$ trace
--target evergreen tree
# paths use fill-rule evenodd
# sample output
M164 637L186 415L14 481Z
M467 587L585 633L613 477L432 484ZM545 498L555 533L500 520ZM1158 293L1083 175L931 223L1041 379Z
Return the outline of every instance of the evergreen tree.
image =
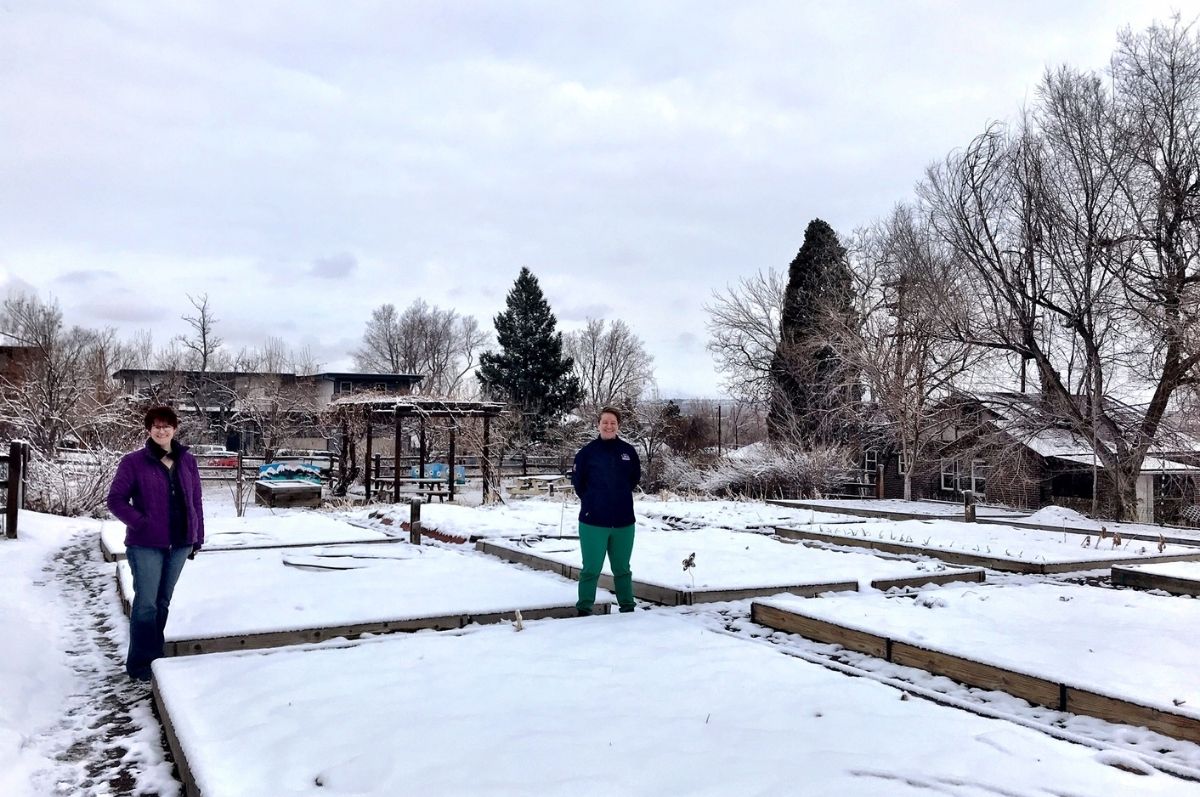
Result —
M861 388L823 332L823 328L830 313L854 315L852 280L846 253L833 229L824 221L815 218L806 229L802 246L790 265L780 328L780 342L772 364L773 395L768 420L768 431L772 440L785 440L803 445L827 444L846 438L848 413L861 398Z
M480 360L479 379L485 392L494 399L509 402L519 414L516 425L517 443L531 443L545 440L548 427L577 405L583 396L579 382L573 371L573 360L563 355L562 334L555 331L556 320L534 275L524 266L506 298L506 309L493 319L501 351L482 354Z

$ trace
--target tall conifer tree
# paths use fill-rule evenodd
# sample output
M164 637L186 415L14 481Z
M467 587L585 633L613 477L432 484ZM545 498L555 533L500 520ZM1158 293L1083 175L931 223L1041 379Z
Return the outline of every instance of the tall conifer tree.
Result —
M579 403L583 395L577 377L572 373L573 359L563 355L562 333L556 331L556 320L534 275L524 266L506 298L506 309L493 319L501 351L482 354L480 361L479 379L485 391L494 399L508 401L521 415L516 429L520 442L531 443L545 440L547 428Z
M861 389L823 333L822 327L829 313L853 315L852 279L847 261L847 254L833 229L821 219L815 219L807 226L802 246L790 265L780 329L780 342L771 368L775 388L768 419L768 429L772 440L787 440L805 445L828 444L844 438L846 413L861 397Z

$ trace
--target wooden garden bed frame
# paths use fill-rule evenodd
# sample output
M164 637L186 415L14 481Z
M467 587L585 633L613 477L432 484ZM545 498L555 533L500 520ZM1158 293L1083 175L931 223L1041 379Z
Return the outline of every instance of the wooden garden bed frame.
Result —
M165 656L178 656L244 650L265 649L320 642L341 637L353 640L364 634L382 634L428 630L449 630L460 629L471 624L493 624L514 620L519 610L523 621L550 618L573 618L579 616L573 604L532 608L516 607L504 610L474 613L466 612L355 623L254 633L170 640L164 644ZM116 576L118 592L124 613L128 616L131 609L130 597L126 593L118 572ZM609 614L612 607L611 601L596 601L593 614Z
M1107 721L1138 726L1179 739L1200 743L1200 719L1171 712L1163 708L1154 708L1077 685L1061 683L1016 670L905 642L755 601L752 605L751 617L754 622L779 631L798 634L821 643L834 644L897 664L924 670L973 687L1003 691L1033 703L1061 711L1100 718Z
M1111 568L1111 580L1113 585L1149 590L1160 590L1177 595L1187 595L1200 596L1200 579L1190 579L1147 572L1134 568L1117 565Z
M858 581L816 582L777 586L755 586L740 588L712 589L682 589L653 582L636 580L632 581L636 598L667 606L692 605L703 603L730 601L788 593L803 597L812 597L827 592L858 592ZM477 550L513 563L522 564L535 569L552 572L571 580L578 580L581 568L530 552L520 551L485 540L476 543ZM958 582L982 582L986 576L982 569L963 569L944 573L878 579L871 582L873 588L881 590ZM601 573L599 580L600 587L611 590L615 587L611 575Z
M1200 548L1196 549L1195 553L1132 557L1127 559L1111 558L1100 560L1084 560L1072 562L1036 562L925 547L917 545L859 537L850 537L813 530L781 527L776 527L776 535L785 539L815 541L829 544L864 548L891 553L928 556L949 563L1027 574L1048 574L1105 569L1117 564L1139 563L1143 564L1177 561L1200 561Z

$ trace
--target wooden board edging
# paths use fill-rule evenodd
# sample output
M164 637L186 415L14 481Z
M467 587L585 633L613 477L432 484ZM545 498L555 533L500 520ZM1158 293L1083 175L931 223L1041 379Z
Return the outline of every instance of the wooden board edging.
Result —
M687 605L703 603L731 601L789 593L801 597L813 597L828 592L858 592L858 584L854 581L833 582L745 588L684 590L683 594L687 600Z
M751 607L751 621L779 631L795 633L822 643L837 644L854 651L889 660L890 640L883 636L848 628L831 622L809 617L755 601Z
M917 668L938 675L947 677L972 687L1005 692L1033 703L1064 711L1062 689L1059 683L1046 679L929 648L892 639L890 661L899 665Z
M151 684L152 696L154 704L182 783L184 788L185 797L203 797L187 759L186 753L179 739L159 686L157 678L153 678Z
M1076 687L1064 686L1066 702L1065 711L1099 718L1107 721L1137 726L1143 726L1153 731L1174 738L1200 743L1200 720L1193 717L1176 714L1123 699L1109 696Z
M911 577L876 579L871 582L871 587L878 590L883 591L894 588L918 588L928 585L943 585L953 583L983 583L986 579L986 571L981 568L970 568L936 574L928 574Z
M1118 564L1145 564L1176 561L1200 561L1200 549L1193 553L1141 557L1125 559L1088 560L1050 563L1004 559L991 556L920 547L914 544L907 544L861 537L852 537L784 526L776 526L776 534L784 539L808 540L843 546L866 548L891 553L926 556L950 563L981 567L995 570L1028 574L1050 574L1103 569Z
M409 633L424 630L442 631L459 629L471 624L492 624L515 620L515 612L520 610L523 620L577 617L577 612L574 603L560 606L510 609L492 612L466 613L359 623L336 626L275 631L251 634L169 640L163 647L167 656L181 656L245 650L257 650L316 643L336 638L354 639L366 634ZM594 613L607 614L611 609L611 601L596 602Z
M900 665L918 668L972 687L1004 691L1031 702L1057 710L1133 726L1141 726L1174 738L1200 743L1200 719L1144 705L1135 701L1106 695L1015 670L879 635L757 602L752 603L751 620L775 630L798 634L822 643L838 644L848 649L875 656Z
M475 549L481 552L510 562L524 565L537 570L552 572L567 578L571 578L571 566L540 556L532 552L518 551L506 546L498 545L485 539L475 543Z
M1195 580L1146 572L1123 566L1112 566L1111 571L1111 580L1113 585L1149 590L1159 590L1178 595L1187 595L1200 596L1200 580Z
M829 544L866 548L895 554L926 556L953 564L958 564L1026 574L1043 574L1042 565L1030 562L1016 561L981 555L950 551L921 548L915 545L878 540L864 537L848 537L820 532L779 526L775 528L777 535L786 539L807 540L822 542Z

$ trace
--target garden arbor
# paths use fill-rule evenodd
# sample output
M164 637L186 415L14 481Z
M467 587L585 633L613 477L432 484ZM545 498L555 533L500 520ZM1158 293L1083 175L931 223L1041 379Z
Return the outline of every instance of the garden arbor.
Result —
M365 439L364 473L365 497L369 502L379 477L374 471L373 446L375 425L389 424L394 430L395 465L393 469L391 492L393 498L398 495L402 477L399 461L403 431L406 423L416 423L419 443L418 477L424 479L428 452L426 434L428 422L440 420L449 433L446 485L448 495L452 501L455 491L455 450L457 434L461 420L469 418L482 418L481 467L483 499L486 503L494 481L490 459L490 420L503 412L504 403L488 401L469 401L417 396L382 396L375 394L362 394L342 397L332 402L330 408L336 415L341 431L341 454L338 467L344 484L346 479L347 455L358 435L351 432L361 426Z

